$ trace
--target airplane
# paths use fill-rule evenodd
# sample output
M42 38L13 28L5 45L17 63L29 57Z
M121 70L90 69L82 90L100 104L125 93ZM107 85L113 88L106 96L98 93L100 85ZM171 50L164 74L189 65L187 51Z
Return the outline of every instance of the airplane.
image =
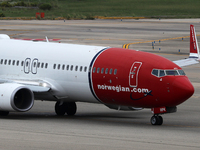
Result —
M39 42L11 39L7 34L0 34L0 71L0 116L6 116L11 112L24 112L29 110L34 106L34 100L56 101L55 110L57 115L61 116L66 114L70 116L74 116L77 110L76 102L86 102L103 104L109 108L119 110L128 110L132 111L147 108L152 109L153 115L150 120L152 125L163 125L163 119L160 115L167 113L172 113L177 111L177 106L185 101L192 96L194 92L194 88L186 75L180 66L184 66L198 63L196 56L198 55L197 48L193 45L197 44L194 27L191 27L190 32L194 32L191 37L193 44L192 46L193 50L191 55L196 57L190 57L186 59L173 62L163 57L151 53L134 50L119 48L115 48L61 43L45 42Z

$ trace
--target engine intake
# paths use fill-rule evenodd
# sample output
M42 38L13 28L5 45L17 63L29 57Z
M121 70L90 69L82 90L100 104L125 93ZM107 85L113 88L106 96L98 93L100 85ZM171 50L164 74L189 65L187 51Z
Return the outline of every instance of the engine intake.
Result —
M5 111L16 111L23 112L27 111L31 109L34 103L34 95L32 91L27 87L23 85L14 83L7 83L3 84L0 84L0 110Z

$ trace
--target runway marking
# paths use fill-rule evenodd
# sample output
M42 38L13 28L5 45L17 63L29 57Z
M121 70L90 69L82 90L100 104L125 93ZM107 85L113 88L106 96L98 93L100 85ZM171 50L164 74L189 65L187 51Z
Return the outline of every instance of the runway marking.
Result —
M29 30L17 29L0 29L0 31L36 31L34 30Z
M20 33L9 35L10 37L23 34L28 33L26 32L22 33Z
M184 36L182 37L169 38L165 39L153 40L152 40L141 42L136 42L124 44L122 47L126 49L129 49L129 46L135 44L148 43L150 43L156 41L156 42L163 41L172 40L185 38L189 38L191 36ZM200 34L199 34L195 36L200 36Z
M30 30L16 29L0 29L0 31L25 31L21 33L11 34L9 35L10 37L23 34L33 32L40 32L44 30Z
M158 53L150 52L154 54L161 55L161 54L164 55L176 55L180 56L180 54L174 54L176 53L172 54L168 53L164 53L160 52ZM181 56L187 56L188 58L188 54L183 55L182 53Z
M30 32L21 32L23 33L18 33L9 35L10 37L19 35L28 33ZM39 31L31 31L34 32L41 32Z
M193 126L181 125L163 125L166 126L179 127L192 128L200 128L200 126Z
M11 34L9 35L10 37L23 34L33 32L40 32L44 30L30 30L16 29L0 29L0 31L26 31L21 33Z

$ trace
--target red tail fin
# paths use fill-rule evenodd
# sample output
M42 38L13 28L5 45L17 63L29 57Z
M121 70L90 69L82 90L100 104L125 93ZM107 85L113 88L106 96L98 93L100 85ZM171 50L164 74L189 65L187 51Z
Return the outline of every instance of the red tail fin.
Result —
M199 58L199 49L197 39L194 25L190 25L190 56L188 57L193 58Z

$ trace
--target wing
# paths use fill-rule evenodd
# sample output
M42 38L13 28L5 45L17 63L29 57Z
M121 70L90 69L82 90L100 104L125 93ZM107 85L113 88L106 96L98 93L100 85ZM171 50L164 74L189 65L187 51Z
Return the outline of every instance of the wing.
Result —
M198 64L199 62L199 50L198 43L197 39L194 25L190 25L190 53L189 58L184 59L180 60L172 61L176 64L181 67L186 66L192 65L194 64Z
M28 88L33 92L38 92L36 93L43 92L48 92L51 88L51 87L47 82L40 80L24 80L20 79L22 80L14 79L0 79L0 82L1 84L6 83L14 83L26 86Z

